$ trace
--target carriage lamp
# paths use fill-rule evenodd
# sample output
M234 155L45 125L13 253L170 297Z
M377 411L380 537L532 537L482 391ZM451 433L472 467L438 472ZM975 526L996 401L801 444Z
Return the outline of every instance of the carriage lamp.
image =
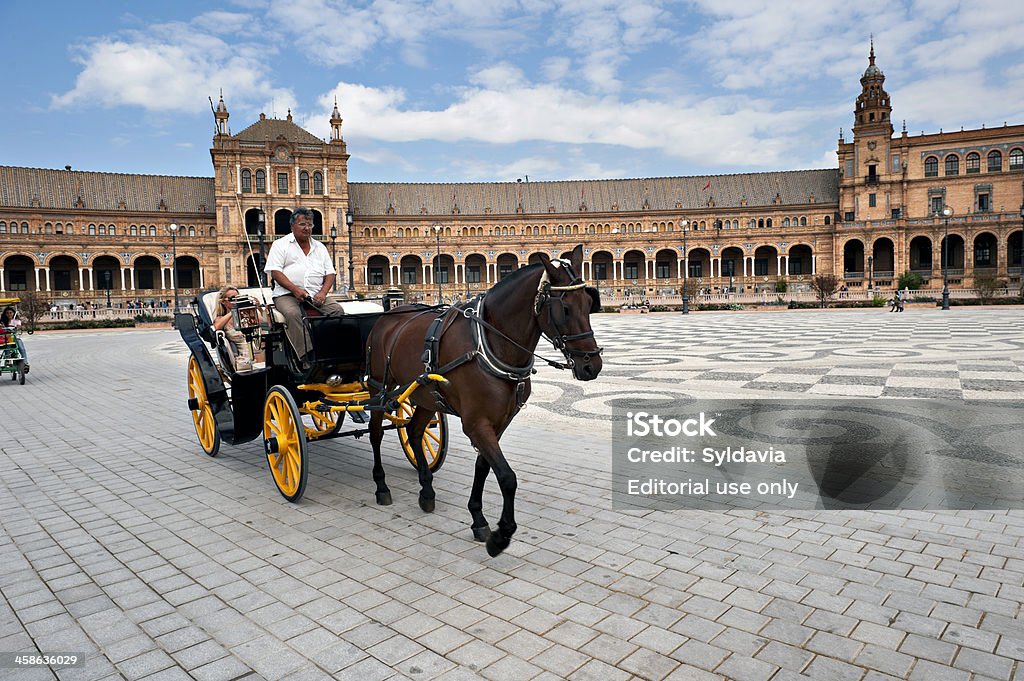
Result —
M350 207L345 214L345 218L348 229L348 291L352 293L355 289L354 284L354 271L352 237L352 232L354 220L354 214Z
M336 226L332 224L329 232L331 241L332 266L337 266L336 249L336 245L337 231ZM334 292L337 292L337 277L336 275L333 288Z
M942 310L950 310L950 302L948 282L949 249L948 234L948 229L950 217L955 213L949 205L944 205L941 211L945 224L945 231L942 250L943 254L943 275Z
M687 234L689 230L689 221L683 219L680 224L683 235L682 262L683 271L682 308L682 314L688 314L689 310L688 306L689 302L687 287L688 262L687 245Z
M176 236L179 226L175 223L170 223L167 228L171 235L172 239L172 259L171 276L174 293L174 310L172 314L177 312L179 303L178 294L178 280L176 268Z

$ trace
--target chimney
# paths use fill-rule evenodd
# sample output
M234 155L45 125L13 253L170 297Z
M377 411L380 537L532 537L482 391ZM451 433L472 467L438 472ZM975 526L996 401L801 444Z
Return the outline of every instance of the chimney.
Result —
M70 165L65 165L65 169L66 171L70 171L72 170L72 166Z

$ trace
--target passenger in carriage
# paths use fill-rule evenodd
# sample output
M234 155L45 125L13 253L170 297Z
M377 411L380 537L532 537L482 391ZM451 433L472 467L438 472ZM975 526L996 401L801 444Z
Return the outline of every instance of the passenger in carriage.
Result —
M341 316L343 311L340 305L327 297L334 285L336 272L326 246L311 237L313 222L313 211L308 208L296 208L290 219L292 233L285 237L275 240L269 252L264 270L274 281L273 296L276 309L282 313L286 321L286 334L301 361L308 367L311 344L302 320L304 305L311 306L325 316Z
M232 355L235 359L235 369L239 371L251 369L253 359L247 342L243 333L234 327L232 312L235 298L239 295L238 289L229 285L222 288L219 293L213 325L215 330L222 331L231 345Z
M13 307L7 306L0 315L0 328L4 328L15 329L21 326L21 320L17 319L16 313ZM16 338L15 342L19 352L24 361L23 366L24 373L28 373L30 369L27 353L20 336Z

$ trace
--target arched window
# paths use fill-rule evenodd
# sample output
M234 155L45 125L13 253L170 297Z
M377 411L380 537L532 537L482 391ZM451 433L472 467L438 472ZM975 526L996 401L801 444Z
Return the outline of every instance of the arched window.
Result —
M149 226L149 236L154 237L156 237L156 228L154 225L150 225L152 226Z
M100 235L104 235L104 237L107 233L107 229L105 225L101 224L98 227L98 234Z
M96 235L96 225L91 223L88 227L88 234L93 236Z
M22 226L21 233L24 234L29 234L29 224L26 222L22 222Z
M824 219L824 224L826 225L830 225L831 223L831 217L827 215L826 215Z
M324 175L318 171L313 173L313 193L317 195L321 195L324 193L323 176Z
M65 228L65 233L68 234L73 234L74 230L73 223L68 223Z
M998 150L991 150L987 156L987 172L1000 172L1002 169L1002 153Z
M803 226L807 226L807 220L806 216L801 216L800 221L800 225Z
M934 156L930 156L925 159L924 166L924 171L925 177L934 177L938 176L938 159Z
M109 229L109 235L113 236L117 234L117 230L116 226L110 224Z
M248 169L243 169L241 176L241 191L244 193L251 193L252 189L252 172Z
M980 155L976 152L972 152L967 155L965 160L966 172L968 174L980 173Z
M256 193L262 194L266 193L266 174L264 170L261 169L256 171Z
M766 226L767 228L771 228L773 224L772 218L768 218L766 221Z
M954 154L950 154L945 159L945 176L954 176L959 174L959 157Z
M1009 170L1014 171L1024 170L1024 151L1020 148L1015 148L1009 152Z
M765 225L764 219L762 218L760 219L758 219L758 226L759 228L763 228Z
M0 234L4 234L7 233L7 226L6 222L2 221L0 221Z
M129 229L130 229L130 235L133 236L137 236L138 232L138 227L135 225L131 225Z
M52 234L52 223L45 223L44 228L43 230L44 234Z
M188 229L188 236L191 237L195 237L196 235L196 231L194 226L189 226Z
M299 176L300 194L307 195L310 193L309 180L309 173L306 171L301 171Z

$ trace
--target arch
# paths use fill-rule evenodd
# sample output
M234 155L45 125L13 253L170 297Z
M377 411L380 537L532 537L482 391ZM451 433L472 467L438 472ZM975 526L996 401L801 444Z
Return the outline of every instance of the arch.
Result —
M975 269L985 269L996 268L998 265L998 241L995 235L990 232L981 232L974 237L973 244L973 264Z
M721 252L721 274L726 277L732 276L734 278L741 276L744 272L743 260L744 254L741 248L734 246L725 247Z
M779 276L779 252L775 246L767 245L763 245L756 248L753 254L754 260L754 267L753 274L756 276Z
M423 262L419 256L410 254L402 257L400 261L400 282L404 285L417 285L421 283Z
M940 240L941 247L940 256L940 267L944 267L952 270L963 270L964 266L964 240L961 235L954 233L950 233L947 240L945 237Z
M151 290L162 288L163 284L161 277L161 265L160 261L157 257L143 254L136 257L133 261L132 266L135 276L135 285L136 289Z
M250 287L260 286L261 282L260 277L263 272L263 267L265 263L265 258L261 258L260 253L254 252L253 254L246 257L246 285ZM270 278L267 276L268 282Z
M37 263L33 256L16 252L7 254L0 263L3 268L4 286L5 291L15 292L20 291L36 291L36 279L35 275Z
M859 239L850 239L843 245L843 268L844 276L855 275L862 276L865 270L865 247L863 242Z
M367 259L367 285L376 286L392 285L391 266L389 258L381 254L374 254Z
M611 253L605 250L598 250L591 253L591 278L595 281L604 281L614 278L614 272L613 265L614 259Z
M322 236L324 234L323 225L323 215L318 209L312 209L313 218L312 235L318 235Z
M292 211L288 209L278 209L274 214L274 235L286 235L291 233L291 228L289 223Z
M703 277L711 277L711 252L707 249L702 247L690 248L687 256L688 272L687 270L688 277L697 280L698 284L703 283Z
M83 261L80 255L73 253L55 253L50 255L42 261L42 266L53 268L53 264L56 259L65 257L70 258L73 262L75 267L83 267Z
M484 284L488 281L488 274L487 261L484 255L477 253L470 253L465 257L464 266L464 274L466 285L475 285L478 287Z
M92 290L103 291L107 290L118 291L122 290L120 273L123 264L118 257L111 255L96 255L90 263L92 270L92 280L89 285Z
M497 276L499 281L510 275L519 268L519 262L518 258L515 254L506 252L499 255L496 260L497 268Z
M527 264L529 265L538 264L542 264L541 252L534 252L529 255L527 259Z
M200 277L199 275L200 265L198 261L194 256L188 255L179 255L175 264L177 289L191 289L198 288L200 284Z
M676 249L664 248L657 251L654 256L655 264L655 279L673 279L680 276L678 259L680 258Z
M813 250L811 246L807 244L794 244L789 247L788 254L788 264L787 275L794 276L811 275L814 271Z
M260 219L263 215L263 211L259 208L250 208L244 213L245 230L247 234L256 235L260 233L261 221ZM263 225L265 234L265 224L264 227Z
M646 256L642 251L635 249L624 252L622 259L622 278L626 281L632 281L645 282L647 279L646 264L647 260Z
M895 276L895 246L893 240L887 237L878 237L872 244L872 261L868 273L877 278L886 278Z
M1008 266L1012 268L1021 268L1024 263L1024 230L1017 230L1008 235L1007 240L1007 258Z
M926 235L918 235L911 238L909 245L909 256L910 270L919 274L926 276L930 276L933 268L933 244L931 238Z
M77 256L66 254L58 254L49 258L47 265L49 269L48 281L46 287L51 291L59 291L66 292L79 289L79 261Z

